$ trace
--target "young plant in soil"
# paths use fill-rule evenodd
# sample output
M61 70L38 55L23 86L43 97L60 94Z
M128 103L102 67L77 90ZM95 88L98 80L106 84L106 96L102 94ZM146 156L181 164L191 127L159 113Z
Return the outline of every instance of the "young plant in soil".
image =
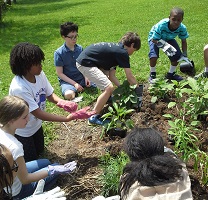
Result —
M137 95L135 90L137 86L138 85L129 85L128 81L126 80L125 80L122 85L121 85L114 90L113 95L113 102L116 102L120 104L120 106L124 106L128 109L132 108L136 108L137 106Z
M121 105L123 104L118 104L117 102L113 102L112 106L109 106L108 108L108 112L106 113L102 116L103 120L104 120L108 119L111 122L104 124L100 138L101 137L102 139L105 132L108 136L108 134L111 136L116 136L116 135L119 131L123 131L125 132L124 135L121 136L125 137L127 130L128 129L130 129L134 127L134 125L133 121L129 118L128 119L129 115L130 114L135 110L133 109L128 109L124 106Z
M169 95L170 94L168 93L174 89L174 85L173 83L169 83L167 79L161 78L157 78L159 79L156 79L155 83L150 85L149 89L148 87L151 97L152 95L151 102L154 103L159 99L163 99Z

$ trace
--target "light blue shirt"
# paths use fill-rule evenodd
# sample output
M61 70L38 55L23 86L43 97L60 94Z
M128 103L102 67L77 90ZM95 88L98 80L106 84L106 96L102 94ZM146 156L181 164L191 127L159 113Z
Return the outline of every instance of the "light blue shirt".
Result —
M149 41L153 39L155 40L159 40L162 39L166 41L174 39L178 36L181 40L188 38L189 36L187 29L185 25L181 23L179 27L176 30L172 31L168 28L169 22L169 18L165 18L160 21L152 27L149 33L148 40Z

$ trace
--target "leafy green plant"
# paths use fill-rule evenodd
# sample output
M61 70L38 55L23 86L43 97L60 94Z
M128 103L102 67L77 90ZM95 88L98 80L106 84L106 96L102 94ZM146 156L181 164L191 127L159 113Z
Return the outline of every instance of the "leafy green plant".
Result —
M137 106L137 95L135 91L137 85L130 85L128 81L126 80L125 80L122 85L121 85L114 90L113 95L113 101L118 103L122 106L126 106L129 110L129 108L133 108Z
M200 115L207 114L208 106L207 108L208 102L208 83L207 79L196 80L193 78L189 77L187 80L187 82L190 88L187 88L183 90L183 92L188 94L189 97L188 97L186 101L187 107L187 114L191 114L190 115L193 119L197 119L198 115Z
M116 128L124 130L126 130L129 128L133 128L134 126L134 124L132 120L128 118L127 120L127 115L128 115L134 111L134 109L128 109L120 104L113 102L112 106L109 106L108 108L108 112L106 113L102 116L103 120L107 120L106 119L110 120L110 122L105 124L104 124L101 135L100 137L102 138L104 133L110 130L111 129Z
M151 102L154 103L159 99L163 99L169 95L170 94L168 93L174 89L174 85L173 83L169 83L167 79L161 78L157 78L159 79L156 79L155 83L150 85L149 89L148 87L151 97L152 95Z
M102 188L102 195L104 195L106 197L118 194L118 188L120 176L121 176L123 171L123 167L129 162L129 158L128 157L124 152L120 152L116 157L112 157L109 153L107 153L100 158L100 166L102 169L104 173L99 176L99 181L103 187Z
M187 114L187 109L189 109L188 105L187 107L187 102L185 101L186 102L181 102L177 104L176 102L171 102L168 104L168 108L172 108L175 107L178 112L178 118L174 118L176 117L168 113L162 116L175 120L169 120L168 122L170 126L168 133L173 136L172 137L175 142L175 149L176 153L180 153L182 155L182 159L185 161L191 160L191 158L194 162L194 170L197 171L200 169L201 173L201 179L204 184L207 184L208 180L208 154L200 150L200 145L199 140L195 134L195 132L196 132L200 131L196 128L198 126L199 122L200 121L195 120L191 120L189 125L185 122L185 118L191 113ZM184 92L178 91L176 94L180 96ZM180 106L180 110L179 108L178 106Z

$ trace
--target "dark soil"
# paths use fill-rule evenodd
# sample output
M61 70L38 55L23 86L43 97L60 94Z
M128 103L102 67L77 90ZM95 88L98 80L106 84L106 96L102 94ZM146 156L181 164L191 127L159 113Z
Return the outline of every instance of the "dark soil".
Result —
M99 138L103 128L99 126L93 127L88 125L86 120L78 120L76 121L72 121L68 123L62 123L57 131L59 138L51 143L47 148L46 153L51 160L62 163L75 160L77 161L78 165L77 169L72 173L68 175L62 175L58 181L58 185L66 192L68 200L90 200L95 196L99 195L102 187L98 182L98 177L102 172L98 165L98 158L108 150L110 151L112 155L116 155L122 148L123 138L113 138L106 137L102 140ZM147 85L144 89L143 98L143 102L141 111L132 115L131 118L138 127L153 127L162 133L166 145L172 149L175 148L169 143L167 134L169 126L167 119L161 115L173 112L174 113L174 109L171 110L167 108L168 99L152 104L150 100L151 98L147 90ZM193 197L197 200L208 199L208 186L203 186L200 182L200 174L194 171L193 165L190 161L187 165L192 184L192 189ZM200 138L203 151L208 152L208 126L206 121L204 121L199 128L202 130L198 136Z

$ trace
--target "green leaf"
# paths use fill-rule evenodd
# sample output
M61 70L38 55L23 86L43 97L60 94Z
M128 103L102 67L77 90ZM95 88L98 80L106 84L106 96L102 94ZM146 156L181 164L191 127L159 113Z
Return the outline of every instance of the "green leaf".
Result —
M173 118L174 116L170 114L165 114L161 116L168 118Z
M168 104L168 108L174 107L176 104L176 102L171 102Z

